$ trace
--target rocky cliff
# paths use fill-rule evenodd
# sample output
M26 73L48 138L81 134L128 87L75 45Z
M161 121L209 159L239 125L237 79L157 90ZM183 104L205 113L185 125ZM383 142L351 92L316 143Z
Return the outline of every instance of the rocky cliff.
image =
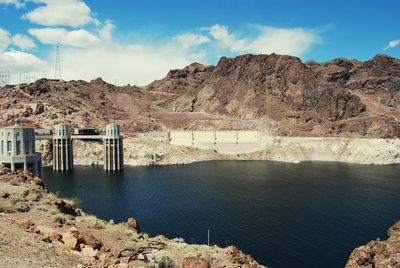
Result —
M12 173L9 169L0 166L0 267L29 267L33 268L78 267L116 268L159 267L207 268L212 267L223 267L232 268L236 267L253 268L264 267L256 262L253 258L245 254L233 246L222 248L216 246L196 245L188 245L182 238L169 239L161 235L154 237L150 237L145 233L141 232L139 225L134 218L130 218L124 223L115 224L112 220L108 222L87 214L73 205L74 200L64 200L49 192L41 179L25 172Z
M400 60L379 54L370 60L362 62L356 60L338 59L322 63L311 61L304 63L295 57L272 54L270 55L244 55L233 58L222 57L216 66L207 66L197 63L192 64L182 69L170 71L167 76L144 87L118 87L97 79L90 82L78 81L63 82L43 79L28 85L11 86L0 90L0 108L3 112L0 116L0 125L11 124L13 119L20 117L28 124L38 127L50 127L61 120L76 126L103 126L110 121L116 121L123 125L125 133L167 128L194 129L247 129L268 130L280 135L297 136L400 137Z
M270 119L277 128L278 133L290 135L336 135L399 136L400 112L399 108L400 86L400 60L379 54L369 61L361 62L355 60L337 59L324 63L309 62L303 63L295 57L270 54L272 55L245 55L234 58L223 57L215 67L193 64L181 70L170 71L166 78L152 83L146 88L178 95L167 100L161 104L164 108L182 112L202 112L229 116L248 120L263 119Z
M367 245L361 246L353 251L345 268L353 268L380 267L391 268L400 267L400 222L398 222L388 230L388 239L383 241L370 241Z

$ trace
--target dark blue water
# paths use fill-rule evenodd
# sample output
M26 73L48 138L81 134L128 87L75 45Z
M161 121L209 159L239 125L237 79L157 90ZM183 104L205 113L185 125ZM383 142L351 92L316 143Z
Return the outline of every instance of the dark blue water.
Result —
M143 231L152 235L163 234L169 237L182 237L189 243L207 243L207 228L211 233L211 242L223 246L233 244L250 254L263 264L273 267L343 267L352 250L356 247L378 237L384 239L388 228L400 218L400 166L371 166L312 162L296 164L262 161L218 161L175 166L127 167L122 173L108 174L99 167L76 167L74 171L69 173L58 173L48 169L44 169L44 178L51 191L59 191L63 197L77 197L82 200L81 207L88 212L106 220L113 219L117 222L124 221L129 217L137 218Z

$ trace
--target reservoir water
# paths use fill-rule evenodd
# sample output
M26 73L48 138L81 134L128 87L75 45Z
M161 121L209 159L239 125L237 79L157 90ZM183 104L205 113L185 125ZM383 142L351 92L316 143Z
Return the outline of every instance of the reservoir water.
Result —
M274 268L281 267L343 267L353 249L376 238L386 239L386 230L400 218L400 165L371 166L336 163L309 162L297 164L263 161L215 161L185 165L138 167L126 167L124 171L117 173L105 173L101 167L77 167L71 172L54 172L49 168L44 168L44 179L52 192L59 191L62 197L78 197L82 201L80 207L87 212L106 220L112 219L116 222L126 221L127 217L136 217L143 231L153 235L162 234L168 237L183 237L187 243L207 243L207 230L210 229L210 242L221 246L234 245L251 255L261 263Z

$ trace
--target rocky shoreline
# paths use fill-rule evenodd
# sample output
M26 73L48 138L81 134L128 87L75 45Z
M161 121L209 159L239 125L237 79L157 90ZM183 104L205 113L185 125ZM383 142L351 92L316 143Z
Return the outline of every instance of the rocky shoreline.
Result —
M380 267L391 268L400 267L400 220L388 230L388 239L383 241L375 240L370 242L366 245L361 246L353 251L345 268L365 268Z
M188 245L182 238L169 239L161 235L150 237L145 233L141 232L139 225L134 218L130 218L124 223L115 224L112 220L108 222L87 214L75 206L75 199L67 200L59 198L56 194L50 193L41 179L27 172L13 172L0 165L0 257L2 267L31 267L35 268L52 267L109 267L122 268L139 267L143 268L170 267L194 268L225 267L260 268L265 266L259 264L250 256L245 254L233 246L222 248L217 246L195 245ZM400 267L400 221L389 229L387 240L372 241L365 245L355 249L351 254L345 268Z
M250 256L245 254L233 246L222 248L217 246L195 245L188 245L182 238L169 239L161 235L154 237L150 237L145 233L141 232L138 224L134 218L130 218L124 223L115 224L112 220L108 222L87 214L74 206L74 200L65 200L60 198L55 194L49 192L41 179L26 172L13 172L0 165L0 260L2 267L30 267L35 268L52 267L109 267L122 268L179 267L188 268L227 267L260 268L265 266L259 264Z

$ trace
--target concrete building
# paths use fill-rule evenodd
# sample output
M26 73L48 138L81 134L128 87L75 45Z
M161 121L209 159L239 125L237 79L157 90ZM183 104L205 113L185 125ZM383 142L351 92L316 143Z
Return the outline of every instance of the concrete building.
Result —
M69 126L65 124L58 124L55 128L53 135L53 170L64 171L73 169L73 149L71 135Z
M121 135L121 131L120 126L114 123L106 125L106 132L103 139L103 150L104 168L106 171L119 170L123 170L123 139Z
M19 170L26 170L31 172L37 176L41 176L42 164L41 154L35 152L35 136L34 129L30 128L21 127L18 122L13 127L9 127L0 129L0 163L10 168L14 171Z

